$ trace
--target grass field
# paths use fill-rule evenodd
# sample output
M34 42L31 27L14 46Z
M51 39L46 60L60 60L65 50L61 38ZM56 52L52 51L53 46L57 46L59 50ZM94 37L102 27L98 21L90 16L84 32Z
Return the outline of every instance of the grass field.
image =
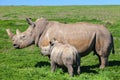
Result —
M0 80L120 80L120 6L50 6L35 6L0 6ZM23 49L15 49L12 47L12 43L10 39L9 39L5 30L6 28L10 28L15 34L15 32L17 28L24 32L28 26L28 25L25 20L26 17L31 17L34 21L38 18L43 17L47 18L49 20L53 20L62 22L66 23L83 22L83 21L97 24L101 24L106 25L106 26L111 33L112 33L114 37L115 47L116 54L110 54L109 59L109 66L102 70L101 71L98 67L98 60L97 56L93 56L93 54L89 54L89 55L82 58L81 63L81 76L75 75L73 78L69 77L68 73L63 71L59 68L53 73L51 73L50 68L50 62L48 58L40 54L40 49L34 45L31 46Z

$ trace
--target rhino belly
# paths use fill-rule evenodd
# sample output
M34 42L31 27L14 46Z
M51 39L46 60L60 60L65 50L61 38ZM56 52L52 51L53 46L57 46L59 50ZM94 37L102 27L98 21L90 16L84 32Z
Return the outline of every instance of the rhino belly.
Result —
M85 36L84 37L82 36L77 36L71 39L72 38L68 38L66 39L68 43L75 47L81 55L82 56L84 56L91 52L94 48L94 42L95 42L92 36L93 35L89 35Z
M85 56L90 53L93 49L94 48L93 45L89 45L88 43L83 43L85 42L81 43L81 42L77 44L72 43L70 42L71 45L75 46L79 53L80 53L81 57L84 56Z

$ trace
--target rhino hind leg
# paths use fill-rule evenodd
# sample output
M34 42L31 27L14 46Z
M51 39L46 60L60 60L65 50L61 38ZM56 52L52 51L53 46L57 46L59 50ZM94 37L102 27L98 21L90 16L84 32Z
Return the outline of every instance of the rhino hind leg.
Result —
M108 60L109 52L107 51L101 51L103 50L97 52L98 59L99 57L100 69L101 69L105 68L108 64Z
M101 61L100 69L106 68L104 67L107 66L108 64L108 57L102 56L100 57Z
M77 72L79 76L80 74L80 65L77 65Z
M70 65L68 64L64 65L67 67L69 75L72 77L73 75L73 68L71 64Z

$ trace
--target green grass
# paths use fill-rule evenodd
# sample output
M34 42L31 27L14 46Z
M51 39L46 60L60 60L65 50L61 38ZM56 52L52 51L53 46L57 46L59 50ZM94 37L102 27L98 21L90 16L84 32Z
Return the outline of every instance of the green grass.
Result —
M41 6L43 7L37 6L6 6L0 6L0 80L120 80L120 13L120 6L50 6L52 7L46 6ZM63 71L59 68L53 73L51 73L50 68L50 60L46 57L41 55L40 53L40 49L34 45L31 46L23 49L15 49L12 47L12 43L10 39L9 39L5 30L7 28L11 28L14 33L17 28L24 32L28 26L28 25L25 20L26 17L30 17L34 20L41 17L45 17L49 20L53 20L65 23L73 23L83 21L93 23L106 25L106 26L113 35L114 36L115 48L116 53L115 55L111 54L110 53L109 60L110 65L101 71L98 67L98 60L97 56L94 56L91 54L82 58L81 63L81 76L75 75L73 78L69 77L68 73Z

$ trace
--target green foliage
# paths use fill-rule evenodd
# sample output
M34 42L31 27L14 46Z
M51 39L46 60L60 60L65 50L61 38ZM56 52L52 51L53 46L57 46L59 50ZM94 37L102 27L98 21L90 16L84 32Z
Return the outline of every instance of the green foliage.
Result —
M120 45L120 14L119 16L120 10L120 6L49 6L1 6L0 9L0 80L120 80ZM106 25L106 26L113 35L114 37L115 49L116 53L115 55L111 54L110 53L109 62L109 66L104 69L105 70L100 70L98 64L99 64L97 56L94 56L91 54L82 58L81 63L81 74L79 75L75 74L73 78L69 76L67 72L63 72L61 68L57 68L57 70L53 73L51 73L50 68L50 60L46 57L41 55L40 53L40 49L37 47L33 45L29 47L22 49L15 49L12 47L12 43L7 34L5 30L6 28L10 28L15 34L16 29L20 29L21 31L25 31L28 26L28 25L25 20L26 17L30 17L35 21L37 18L44 17L51 21L53 20L65 23L73 23L82 21L83 22L87 22Z

